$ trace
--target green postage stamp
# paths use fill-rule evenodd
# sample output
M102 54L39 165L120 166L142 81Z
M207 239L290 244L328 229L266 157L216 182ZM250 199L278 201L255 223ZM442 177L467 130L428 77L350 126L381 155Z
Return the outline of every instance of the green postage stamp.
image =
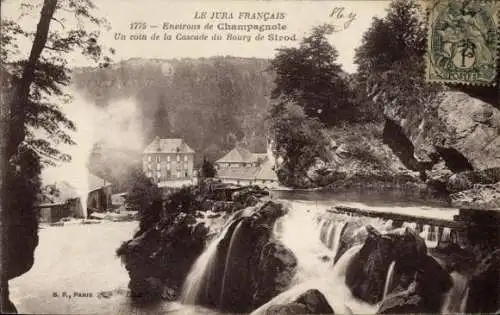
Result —
M428 23L429 29L426 78L428 81L466 84L491 85L495 82L499 43L499 21L500 1L476 0L440 0L434 2L430 7Z

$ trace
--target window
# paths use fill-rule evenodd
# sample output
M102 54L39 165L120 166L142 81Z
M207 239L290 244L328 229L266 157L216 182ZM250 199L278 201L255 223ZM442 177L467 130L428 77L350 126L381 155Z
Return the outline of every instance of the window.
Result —
M151 163L151 155L150 155L147 157L149 163L150 161Z
M167 163L167 170L170 170L171 166L170 163Z
M160 178L161 176L161 172L158 171L157 173L157 177Z
M177 171L177 178L180 178L181 176L181 172L179 171Z
M156 158L156 162L160 162L160 155L157 155Z
M184 174L184 177L188 177L188 173L186 171Z
M188 161L188 157L186 154L184 157L184 161L187 162Z
M148 163L148 169L151 169L152 168L150 163Z
M159 171L161 169L161 165L159 162L157 165L157 170Z
M177 155L176 159L178 163L180 160L180 155Z
M167 157L167 162L170 162L171 158L169 154Z

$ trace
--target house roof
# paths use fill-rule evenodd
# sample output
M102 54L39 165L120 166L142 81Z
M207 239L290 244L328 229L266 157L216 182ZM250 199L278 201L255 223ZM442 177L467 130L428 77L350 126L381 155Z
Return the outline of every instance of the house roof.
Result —
M273 168L271 161L267 160L265 162L260 165L260 169L257 175L256 174L256 179L261 180L272 180L277 181L278 179L276 173Z
M229 152L221 158L215 162L218 163L252 163L257 161L258 157L253 153L248 150L248 149L240 147L235 147Z
M181 153L185 154L190 153L195 153L194 150L189 147L183 140L179 138L163 139L156 137L146 148L143 153L147 154L160 153Z

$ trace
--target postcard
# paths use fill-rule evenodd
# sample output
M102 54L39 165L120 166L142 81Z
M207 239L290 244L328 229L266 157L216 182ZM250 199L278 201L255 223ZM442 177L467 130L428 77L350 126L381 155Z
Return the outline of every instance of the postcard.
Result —
M0 313L45 314L454 314L500 313L500 2L492 0L327 0L321 1L179 0L55 0L25 1L3 0L1 13L0 232Z

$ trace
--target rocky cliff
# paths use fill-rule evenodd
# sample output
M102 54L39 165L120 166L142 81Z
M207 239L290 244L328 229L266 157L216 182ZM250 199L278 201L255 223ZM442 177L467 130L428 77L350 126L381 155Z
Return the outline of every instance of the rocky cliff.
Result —
M416 114L414 112L410 114L409 109L400 107L396 104L389 104L385 106L384 113L387 119L385 125L384 140L399 157L406 167L420 173L427 183L440 185L449 193L453 193L452 197L454 202L459 205L465 202L470 205L470 200L474 191L463 194L456 194L461 191L477 190L484 184L492 185L500 180L500 173L498 169L500 165L500 111L495 103L488 103L460 91L447 91L442 93L432 103L427 105ZM478 202L490 206L497 203L494 201L482 202L483 197L490 199L500 199L497 189L490 189L491 192L482 197L478 195Z

